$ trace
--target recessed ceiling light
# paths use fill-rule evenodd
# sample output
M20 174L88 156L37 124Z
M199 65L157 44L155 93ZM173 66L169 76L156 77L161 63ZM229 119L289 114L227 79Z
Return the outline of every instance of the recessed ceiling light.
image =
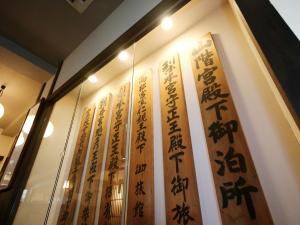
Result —
M128 60L129 56L127 52L123 50L124 51L122 51L118 54L118 58L122 61L124 61Z
M88 80L92 83L96 83L98 80L96 76L94 75L90 75L88 78Z
M171 29L173 25L173 21L168 17L166 17L162 20L161 25L162 29L166 30L170 30Z

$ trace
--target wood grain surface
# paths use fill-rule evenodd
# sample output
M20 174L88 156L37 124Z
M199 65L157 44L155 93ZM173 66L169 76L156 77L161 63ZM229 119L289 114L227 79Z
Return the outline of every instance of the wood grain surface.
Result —
M223 225L269 225L273 224L271 216L253 163L231 95L211 34L209 33L200 39L197 44L190 50L190 58L192 65L198 96L210 159L217 196Z
M127 222L128 225L154 225L154 188L153 145L153 113L152 108L153 103L152 98L152 73L150 69L142 74L134 77L134 94L133 107L132 124L131 137L129 181L128 193Z
M192 148L184 92L182 80L182 76L178 54L175 54L162 61L159 67L161 111L162 115L161 119L162 123L163 147L165 192L166 210L166 219L168 225L183 224L185 225L190 224L201 225L202 221L197 187Z

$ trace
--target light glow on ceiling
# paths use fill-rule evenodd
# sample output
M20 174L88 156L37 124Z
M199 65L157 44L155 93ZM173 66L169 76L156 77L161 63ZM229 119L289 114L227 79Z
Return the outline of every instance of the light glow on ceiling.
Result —
M96 83L98 80L96 76L94 75L90 75L88 78L88 80L92 83Z
M124 61L128 60L129 56L129 53L128 55L127 51L124 50L122 51L118 54L118 58L122 61Z
M162 20L161 25L162 29L165 30L170 30L173 26L173 22L171 18L167 17L166 17Z

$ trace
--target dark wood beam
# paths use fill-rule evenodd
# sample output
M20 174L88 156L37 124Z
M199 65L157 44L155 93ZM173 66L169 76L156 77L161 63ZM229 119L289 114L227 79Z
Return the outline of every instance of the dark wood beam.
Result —
M271 75L284 100L295 120L300 129L300 120L299 122L300 114L300 42L287 24L268 0L235 0L256 41L269 67Z

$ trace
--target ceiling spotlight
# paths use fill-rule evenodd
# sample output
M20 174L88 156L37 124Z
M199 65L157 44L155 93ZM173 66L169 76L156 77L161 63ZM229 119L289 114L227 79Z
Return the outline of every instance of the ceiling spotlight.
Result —
M173 24L173 21L168 17L166 17L162 20L161 25L162 29L165 30L170 30L172 28Z
M88 78L88 80L92 83L96 83L98 80L96 76L94 75L90 75Z
M129 56L127 52L123 50L124 51L122 51L118 54L118 58L122 61L124 61L128 60Z

